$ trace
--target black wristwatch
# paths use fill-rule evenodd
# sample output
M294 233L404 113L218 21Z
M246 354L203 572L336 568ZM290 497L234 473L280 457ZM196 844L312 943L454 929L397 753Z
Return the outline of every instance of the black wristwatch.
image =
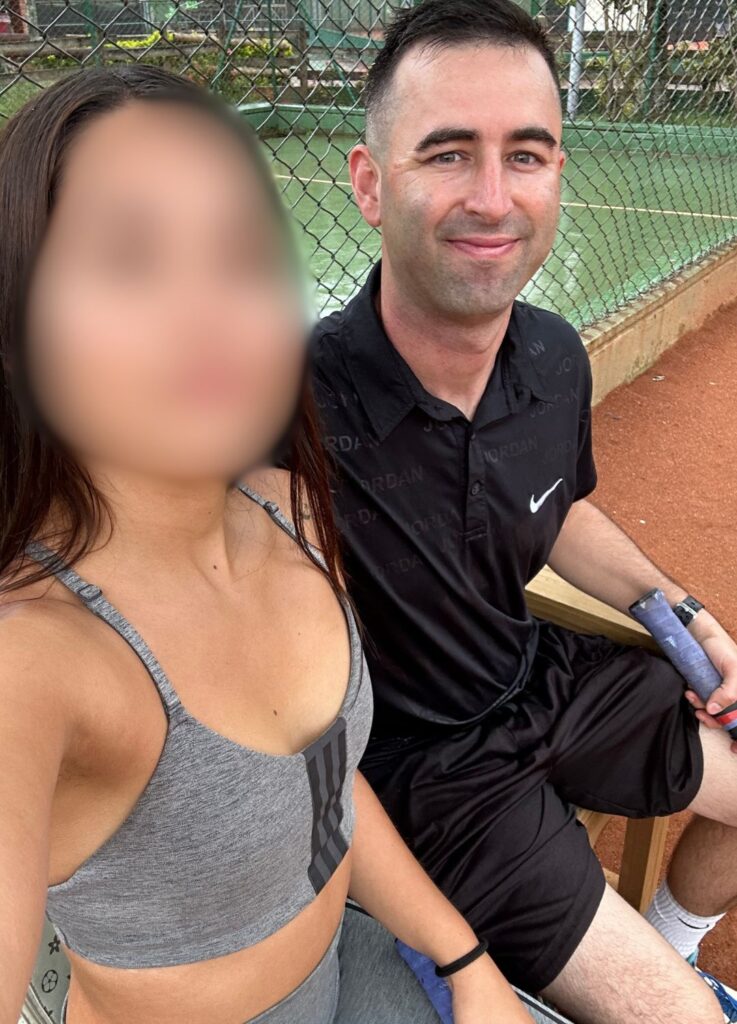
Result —
M677 603L673 608L674 613L683 624L688 627L696 616L698 612L705 607L691 595L689 595Z

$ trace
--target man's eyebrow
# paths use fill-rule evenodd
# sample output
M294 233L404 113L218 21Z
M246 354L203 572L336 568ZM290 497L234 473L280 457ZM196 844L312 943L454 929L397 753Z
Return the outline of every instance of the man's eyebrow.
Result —
M441 145L448 142L465 141L477 141L479 137L479 132L471 129L455 126L450 126L431 131L421 140L415 148L416 153L422 152L434 146Z
M436 146L445 144L449 142L471 142L478 141L481 135L477 130L456 126L449 126L431 131L416 146L415 151L419 153ZM559 142L549 130L541 126L529 125L514 130L507 137L509 142L540 142L552 150L558 146Z
M530 125L515 130L509 134L508 139L512 142L523 142L536 141L542 143L552 150L560 144L548 129L538 126Z

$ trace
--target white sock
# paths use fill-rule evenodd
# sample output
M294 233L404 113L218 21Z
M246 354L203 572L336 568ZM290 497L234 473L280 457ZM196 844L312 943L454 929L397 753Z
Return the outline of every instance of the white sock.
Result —
M698 950L702 940L716 925L724 917L724 913L709 917L701 917L683 908L675 899L665 879L659 887L645 916L649 923L686 959Z

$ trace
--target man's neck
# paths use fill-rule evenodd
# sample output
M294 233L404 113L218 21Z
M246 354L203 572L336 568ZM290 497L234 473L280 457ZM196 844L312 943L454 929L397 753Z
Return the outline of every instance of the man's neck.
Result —
M492 372L511 317L512 307L478 322L466 322L440 318L434 312L421 309L406 296L400 295L392 279L382 273L381 287L375 298L376 307L390 341L429 393L457 407L471 421Z

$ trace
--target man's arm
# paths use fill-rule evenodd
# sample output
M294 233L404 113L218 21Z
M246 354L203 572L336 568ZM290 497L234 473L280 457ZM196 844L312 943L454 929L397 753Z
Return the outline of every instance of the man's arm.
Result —
M617 524L587 500L583 499L574 503L568 514L548 560L552 569L573 585L624 613L628 612L629 606L647 591L656 587L663 590L671 606L686 596L688 592L664 574ZM700 621L705 614L705 609L696 617Z
M552 569L571 584L626 614L629 606L646 592L656 587L661 588L672 606L687 595L687 591L660 570L622 529L586 499L573 503L548 560ZM710 727L721 728L710 715L737 701L737 645L706 608L700 611L688 628L697 641L701 644L723 678L723 683L714 693L707 704L708 714L699 709L696 715ZM689 690L686 696L696 708L703 709L703 703ZM731 747L737 754L737 741Z

